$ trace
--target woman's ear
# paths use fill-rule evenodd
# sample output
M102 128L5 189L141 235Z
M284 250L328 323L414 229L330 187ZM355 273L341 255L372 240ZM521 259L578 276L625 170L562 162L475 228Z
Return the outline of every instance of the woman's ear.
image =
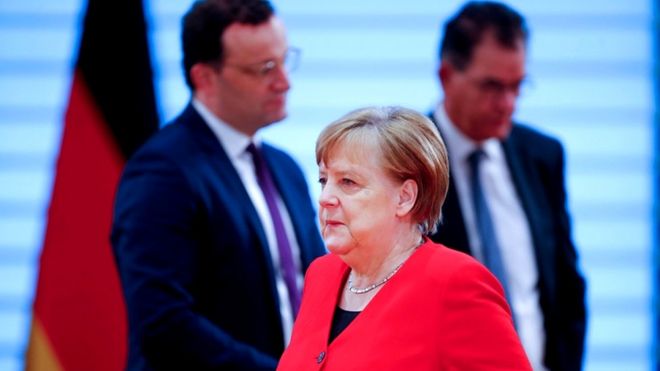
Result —
M399 203L398 201L396 216L402 217L410 213L414 206L417 198L418 192L418 186L416 182L412 179L408 179L403 182L400 188L399 195Z

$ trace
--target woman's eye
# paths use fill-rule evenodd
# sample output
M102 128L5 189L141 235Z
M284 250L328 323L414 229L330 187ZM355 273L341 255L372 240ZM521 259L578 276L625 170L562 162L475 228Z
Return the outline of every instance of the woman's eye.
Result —
M346 178L342 178L341 183L344 185L354 185L356 184L353 180Z
M327 179L324 177L319 177L319 178L318 182L323 186L327 183Z

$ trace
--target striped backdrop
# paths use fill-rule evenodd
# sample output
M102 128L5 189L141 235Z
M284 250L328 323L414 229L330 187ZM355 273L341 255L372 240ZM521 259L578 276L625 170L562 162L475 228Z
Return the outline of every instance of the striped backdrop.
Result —
M654 117L654 47L658 31L653 0L513 1L509 3L526 15L532 31L529 59L530 85L522 97L516 117L562 139L567 149L568 192L580 262L588 280L589 322L586 370L652 370L654 329L652 305L653 287L653 195ZM22 370L38 263L53 175L84 7L82 0L0 0L0 370ZM399 104L426 112L441 98L435 72L440 23L462 3L454 0L337 0L333 1L275 0L276 9L288 26L290 43L303 49L301 67L292 76L289 119L265 130L264 136L292 152L307 172L312 194L319 194L313 153L314 141L323 126L352 109L366 105ZM179 16L189 7L191 1L157 0L146 2L160 115L165 121L178 114L189 98L180 69Z

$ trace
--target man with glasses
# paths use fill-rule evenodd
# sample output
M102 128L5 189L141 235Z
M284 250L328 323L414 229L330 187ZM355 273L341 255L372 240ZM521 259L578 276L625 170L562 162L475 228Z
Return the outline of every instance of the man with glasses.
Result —
M585 282L578 269L576 249L572 241L566 202L563 148L559 141L529 127L511 122L521 87L526 77L525 67L528 32L524 18L508 6L494 2L470 2L446 23L440 47L440 63L438 74L445 96L431 115L446 142L449 153L451 173L449 192L443 208L443 222L433 239L455 249L471 254L484 263L501 282L513 313L516 328L530 360L535 370L581 370L582 364L586 319L585 300Z
M178 370L273 370L289 339L293 321L299 306L304 272L312 260L325 252L317 227L315 213L302 172L292 158L280 150L260 141L256 134L259 129L286 117L286 95L290 87L288 74L297 63L298 51L288 46L284 25L274 14L270 2L257 0L202 0L195 3L183 19L183 59L186 81L192 92L191 102L177 118L152 138L127 164L116 197L112 242L126 302L129 322L129 352L127 370L173 369Z

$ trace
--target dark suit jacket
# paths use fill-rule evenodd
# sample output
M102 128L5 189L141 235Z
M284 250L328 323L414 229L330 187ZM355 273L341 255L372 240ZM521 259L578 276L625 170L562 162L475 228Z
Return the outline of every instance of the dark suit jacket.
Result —
M260 219L236 171L218 139L190 104L177 119L158 133L139 150L126 166L116 197L112 242L127 305L129 325L129 345L128 370L170 369L183 370L221 369L226 370L273 370L284 347L284 343L272 262ZM325 253L305 180L300 169L287 154L264 143L262 151L293 222L304 269L317 257Z
M350 268L335 255L331 254L318 259L311 266L306 277L305 291L299 316L294 327L292 339L278 366L278 371L324 370L329 371L360 370L411 370L415 371L460 370L532 370L515 331L501 285L485 267L466 255L427 241L410 257L396 274L388 281L360 314L328 345L328 340L334 313Z
M576 250L571 238L570 222L567 210L564 174L564 152L559 141L523 125L514 124L510 136L501 142L518 197L522 204L531 231L539 278L540 304L544 317L544 327L546 335L545 364L550 370L568 371L581 369L586 325L585 282L578 269ZM443 222L432 239L463 252L470 253L470 248L456 189L450 177L450 185L446 201L442 209Z

